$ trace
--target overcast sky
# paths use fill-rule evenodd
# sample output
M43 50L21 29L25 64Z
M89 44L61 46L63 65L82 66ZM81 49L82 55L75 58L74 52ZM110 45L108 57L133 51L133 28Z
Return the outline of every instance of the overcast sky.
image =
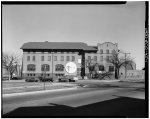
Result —
M136 63L138 69L143 68L145 63L144 60L144 42L145 38L144 34L145 22L145 5L144 1L140 2L130 2L126 4L120 5L3 5L2 11L3 29L3 51L6 52L13 53L21 55L23 54L20 48L24 43L29 42L42 42L46 41L53 42L84 42L90 45L97 45L97 43L110 42L114 43L118 43L118 48L125 52L129 52Z

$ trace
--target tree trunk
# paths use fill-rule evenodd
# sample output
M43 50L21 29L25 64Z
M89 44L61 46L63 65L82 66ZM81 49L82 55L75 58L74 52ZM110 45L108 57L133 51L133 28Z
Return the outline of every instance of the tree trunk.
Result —
M11 78L10 71L8 71L9 75L9 82Z
M118 75L119 71L118 68L115 68L115 79L118 79L118 77L119 73Z
M13 73L10 73L10 77L12 80L12 77Z

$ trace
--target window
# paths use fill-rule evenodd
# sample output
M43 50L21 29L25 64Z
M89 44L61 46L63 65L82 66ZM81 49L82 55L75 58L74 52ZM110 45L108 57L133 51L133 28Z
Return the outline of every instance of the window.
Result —
M106 53L109 54L109 50L107 48Z
M27 56L27 61L30 61L30 56Z
M91 60L91 56L88 56L88 60Z
M48 61L51 61L51 56L48 56Z
M54 56L54 61L57 61L57 56Z
M27 71L35 71L35 65L33 64L28 64L27 67Z
M64 56L61 56L61 61L64 61Z
M75 61L75 56L72 56L72 61Z
M109 56L106 56L106 61L109 62Z
M61 64L57 64L55 67L55 71L64 71L64 66Z
M42 65L41 66L41 71L49 71L50 70L50 66L48 64L44 64Z
M109 57L110 62L113 58L112 56L109 56Z
M35 61L35 56L33 56L33 61Z
M100 71L104 71L104 66L103 65L99 65L99 69Z
M97 56L94 56L94 61L97 61Z
M41 61L44 61L44 56L41 56Z
M103 56L101 56L100 59L100 61L103 61Z
M103 50L101 48L100 53L103 54Z
M114 71L114 66L109 66L109 71L112 72Z
M68 55L67 57L67 61L69 61L70 60Z

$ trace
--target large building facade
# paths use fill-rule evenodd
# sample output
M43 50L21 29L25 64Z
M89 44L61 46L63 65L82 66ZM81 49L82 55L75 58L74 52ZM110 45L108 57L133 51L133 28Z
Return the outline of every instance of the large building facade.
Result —
M45 41L47 42L29 42L24 44L21 48L23 51L23 76L26 77L35 77L44 76L48 77L55 76L70 75L66 70L65 67L68 62L73 62L76 64L77 70L73 73L71 75L82 76L86 76L89 72L87 67L86 66L87 61L91 60L91 63L97 63L101 66L99 70L105 71L109 71L114 72L114 66L110 63L107 61L111 58L113 50L118 51L118 44L114 44L110 42L106 42L101 44L99 43L95 46L88 46L87 44L80 42L51 42Z

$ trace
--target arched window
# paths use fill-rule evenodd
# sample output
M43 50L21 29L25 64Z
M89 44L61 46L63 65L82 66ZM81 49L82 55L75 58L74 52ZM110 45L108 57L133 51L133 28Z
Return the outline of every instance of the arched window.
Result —
M103 65L99 65L99 69L100 71L104 71L104 66Z
M36 65L32 64L28 64L27 66L27 70L30 71L35 71L36 67Z
M48 64L44 64L42 65L41 66L41 71L49 71L50 70L50 66Z
M55 71L64 71L64 66L61 64L57 64L55 67Z

